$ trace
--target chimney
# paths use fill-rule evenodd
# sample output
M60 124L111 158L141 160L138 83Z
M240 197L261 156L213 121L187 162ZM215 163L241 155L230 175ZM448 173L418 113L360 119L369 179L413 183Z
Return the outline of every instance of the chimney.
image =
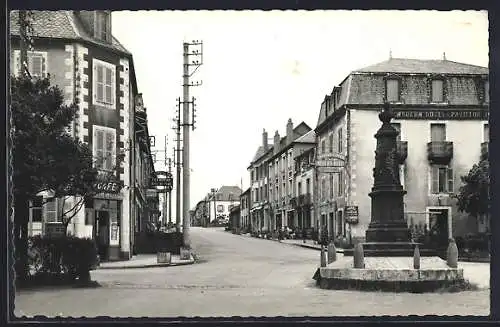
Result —
M443 53L443 60L447 60L446 57L446 55L444 51Z
M286 136L287 142L285 143L289 144L293 142L293 124L291 119L289 119L287 123L286 130Z
M269 150L268 149L268 135L265 129L263 129L262 138L263 143L262 144L264 148L265 151Z
M274 137L274 154L278 153L279 152L280 140L280 136L278 132L279 131L276 131Z

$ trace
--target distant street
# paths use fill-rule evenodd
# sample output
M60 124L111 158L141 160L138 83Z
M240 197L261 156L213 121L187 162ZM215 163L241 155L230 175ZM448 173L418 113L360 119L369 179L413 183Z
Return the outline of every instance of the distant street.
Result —
M319 262L319 251L280 243L230 234L220 229L192 228L192 243L200 262L193 265L159 268L111 270L97 270L92 273L92 278L102 284L102 288L23 291L16 295L16 315L78 316L148 317L204 316L354 316L387 315L489 315L490 290L469 292L438 294L419 294L321 290L315 286L312 277Z

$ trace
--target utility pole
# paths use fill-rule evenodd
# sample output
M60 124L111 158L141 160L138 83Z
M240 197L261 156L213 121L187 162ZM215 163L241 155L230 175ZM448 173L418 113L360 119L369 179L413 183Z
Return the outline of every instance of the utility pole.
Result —
M171 193L171 189L168 193L168 223L171 223L172 221L172 210ZM168 158L168 171L171 176L171 158Z
M184 247L190 250L190 238L189 234L190 220L190 172L189 149L189 132L190 126L194 131L195 121L195 104L194 106L195 97L189 102L189 88L193 86L201 86L201 82L190 83L190 78L202 64L203 52L203 42L195 40L190 43L186 42L183 43L183 98L182 102L183 106L183 119L182 123L183 129L183 133L182 137L183 141L183 193L182 200L183 198L183 233ZM201 60L189 60L189 56L199 57ZM192 104L192 110L191 119L190 121L189 104ZM196 68L190 74L190 66L194 66ZM190 53L190 47L195 47L197 48Z
M178 99L176 114L177 114L175 121L176 121L176 128L175 126L176 134L176 146L174 149L174 157L176 168L176 228L176 232L180 232L180 215L181 211L180 207L181 195L181 171L180 152L182 151L180 148L181 134L180 107L180 99Z

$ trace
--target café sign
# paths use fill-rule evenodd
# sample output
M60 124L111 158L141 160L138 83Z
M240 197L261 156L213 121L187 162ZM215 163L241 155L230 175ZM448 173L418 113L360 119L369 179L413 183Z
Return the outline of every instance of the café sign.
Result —
M442 110L402 110L394 109L395 119L410 119L441 120L487 120L489 117L489 110L448 110L450 109Z
M94 184L94 188L100 193L108 193L115 194L119 193L122 187L121 183L119 182L98 182Z

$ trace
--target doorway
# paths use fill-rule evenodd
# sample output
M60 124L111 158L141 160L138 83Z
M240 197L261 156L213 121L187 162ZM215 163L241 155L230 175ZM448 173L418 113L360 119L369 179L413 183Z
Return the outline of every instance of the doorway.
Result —
M449 220L449 208L428 208L428 222L429 234L431 242L437 249L441 249L446 248L448 244L448 240L451 236L449 232L450 231Z
M94 239L96 240L98 251L99 257L100 255L101 260L106 260L108 257L109 246L110 242L109 229L110 222L109 216L109 212L102 210L96 210L94 231L95 229L95 235Z
M334 231L335 231L334 224L334 213L332 212L329 213L328 231L329 238L333 240L335 236Z
M343 232L343 224L344 226L343 219L343 212L342 210L338 210L336 220L337 218L336 230L337 236L345 236L345 234Z

